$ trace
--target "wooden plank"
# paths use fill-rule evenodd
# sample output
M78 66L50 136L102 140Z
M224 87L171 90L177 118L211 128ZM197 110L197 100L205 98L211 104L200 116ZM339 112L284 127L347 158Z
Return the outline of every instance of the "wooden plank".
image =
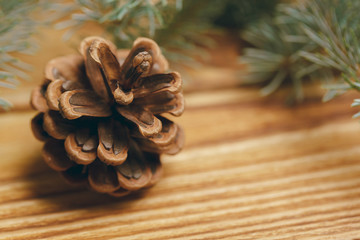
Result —
M234 88L240 82L239 71L244 70L236 65L237 43L227 40L219 54L215 51L205 65L184 73L187 110L177 121L183 126L186 134L186 142L184 150L176 156L162 156L164 176L154 187L120 199L92 192L81 187L67 185L61 177L44 164L41 158L42 143L35 140L31 133L29 123L35 112L30 110L28 100L31 89L41 81L43 67L48 60L56 56L76 52L77 44L60 42L62 33L46 29L40 41L43 48L36 58L35 70L31 75L34 81L22 84L19 90L0 92L14 103L16 111L0 114L0 169L0 239L222 239L340 239L360 239L360 207L359 122L350 118L357 110L349 108L353 98L357 98L356 93L348 93L328 103L321 103L322 90L316 85L305 85L306 100L303 104L290 107L284 105L284 100L289 93L289 89L283 88L274 95L264 98L259 96L259 89L251 87ZM32 62L33 58L25 56L24 61Z
M269 98L260 98L257 89L226 89L186 93L188 110L178 121L184 127L187 139L185 149L177 156L162 156L165 176L154 187L124 198L118 199L92 192L77 186L69 186L56 174L43 163L40 156L41 144L33 138L29 128L29 121L35 113L31 111L19 111L0 115L0 168L4 170L0 177L0 239L196 239L331 239L354 239L360 237L360 206L359 123L350 116L355 112L348 107L355 95L350 93L326 104L320 102L320 94L317 89L304 104L290 108L283 104L284 91Z

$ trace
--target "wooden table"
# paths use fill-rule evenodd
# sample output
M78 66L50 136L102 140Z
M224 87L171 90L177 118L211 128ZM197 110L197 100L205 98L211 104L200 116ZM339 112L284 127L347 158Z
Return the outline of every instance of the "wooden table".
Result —
M289 107L284 104L286 88L272 96L264 98L259 96L258 88L236 88L228 82L224 85L220 81L212 87L197 91L189 86L186 92L187 110L178 122L184 127L186 135L186 145L183 151L175 156L163 156L164 176L153 188L119 199L95 193L82 188L67 185L62 178L44 164L40 154L42 144L34 139L29 128L29 121L34 114L23 101L29 89L25 86L14 111L0 115L0 210L0 239L226 239L340 239L360 239L360 123L350 117L356 110L349 107L356 93L349 93L328 103L321 103L321 92L317 86L308 86L307 99L302 105ZM205 66L194 73L204 83L216 73L224 79L232 79L234 72L223 66Z

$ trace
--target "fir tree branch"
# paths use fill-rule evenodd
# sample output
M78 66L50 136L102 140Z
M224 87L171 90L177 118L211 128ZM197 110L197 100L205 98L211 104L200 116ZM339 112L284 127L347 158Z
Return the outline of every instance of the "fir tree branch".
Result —
M354 89L360 92L360 75L359 71L360 57L360 18L358 14L360 7L360 1L354 0L315 0L307 3L307 6L295 10L306 16L315 16L311 25L307 22L302 22L305 33L309 38L317 44L321 50L316 53L306 52L301 52L301 56L310 61L322 66L334 69L340 73L340 78L337 79L337 83L330 88L325 96L325 100L329 100L334 97L345 92L350 89ZM360 99L355 99L352 107L360 106ZM359 117L360 113L356 113L353 117Z
M293 87L293 92L290 96L292 101L302 102L304 94L302 90L302 82L307 79L317 77L322 74L323 67L313 63L300 56L300 52L313 52L318 48L317 44L307 38L295 17L286 13L294 8L292 4L279 4L273 16L267 16L252 24L241 33L241 37L253 46L244 49L244 53L239 62L248 66L247 74L242 76L244 83L264 83L265 87L261 91L262 95L268 95L277 90L280 86L286 82L292 83Z
M37 48L37 46L31 38L37 24L31 17L30 14L38 7L39 1L31 0L24 0L14 1L0 0L0 43L1 41L0 50L0 87L9 88L15 88L19 83L19 79L23 79L28 80L29 78L25 71L31 70L31 66L28 64L21 61L17 58L13 56L13 53L28 54L32 54ZM4 99L0 99L0 108L7 109L12 105Z
M133 40L139 36L143 36L154 37L155 31L164 25L164 16L168 11L175 12L182 4L182 0L159 1L145 0L126 0L128 1L110 0L105 1L101 0L76 0L72 3L68 4L63 4L73 13L66 19L56 24L55 27L59 29L68 29L68 30L64 37L67 39L78 29L84 26L85 23L91 22L99 24L112 36L114 41L118 47L128 47Z
M226 1L216 0L198 0L195 5L194 2L190 0L184 0L183 3L182 9L171 15L168 14L167 18L165 20L165 25L157 30L154 37L156 42L161 46L165 56L170 60L188 66L193 66L197 65L197 61L194 59L194 55L200 58L206 58L207 54L203 47L209 48L215 45L212 39L206 35L210 29L214 28L213 23L215 19L220 13L225 6Z
M312 1L300 1L295 4L279 4L275 15L271 18L265 19L247 29L241 36L255 47L246 50L242 62L250 66L249 73L245 79L251 82L270 82L270 87L265 87L265 93L269 94L277 89L281 82L278 77L271 79L286 68L287 73L283 81L289 80L293 83L295 99L301 100L301 83L308 78L316 78L322 81L327 92L322 100L327 101L351 88L360 90L358 67L360 59L359 36L360 32L358 12L360 8L360 1L354 0L316 0ZM341 77L334 80L333 73Z

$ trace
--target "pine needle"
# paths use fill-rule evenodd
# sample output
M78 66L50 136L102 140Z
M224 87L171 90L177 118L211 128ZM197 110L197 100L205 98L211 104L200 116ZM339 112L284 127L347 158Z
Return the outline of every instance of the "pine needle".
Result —
M31 66L21 61L12 55L14 53L19 53L28 54L34 52L37 48L36 44L31 39L37 25L36 21L31 18L30 15L39 5L39 1L31 0L20 0L16 1L0 0L0 40L1 44L0 49L0 87L7 88L16 88L19 82L19 79L30 79L25 72L31 70ZM8 110L12 106L9 102L3 99L0 99L0 108Z

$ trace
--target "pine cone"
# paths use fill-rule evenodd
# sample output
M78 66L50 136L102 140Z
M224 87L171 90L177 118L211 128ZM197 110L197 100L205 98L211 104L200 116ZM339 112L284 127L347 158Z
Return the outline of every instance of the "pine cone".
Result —
M181 89L182 83L180 75L176 72L164 73L168 69L168 64L156 43L148 38L139 38L135 41L131 50L119 50L110 42L98 37L90 37L83 40L80 46L81 55L69 55L51 60L47 65L45 71L45 80L42 85L33 90L31 101L31 105L40 112L33 119L31 123L32 129L36 138L45 142L42 154L45 161L50 167L59 172L68 180L73 183L85 183L96 191L117 196L122 196L138 189L150 186L158 180L162 171L160 160L160 153L175 154L183 147L184 135L182 129L172 121L163 116L164 112L177 116L181 115L184 109L184 101Z

